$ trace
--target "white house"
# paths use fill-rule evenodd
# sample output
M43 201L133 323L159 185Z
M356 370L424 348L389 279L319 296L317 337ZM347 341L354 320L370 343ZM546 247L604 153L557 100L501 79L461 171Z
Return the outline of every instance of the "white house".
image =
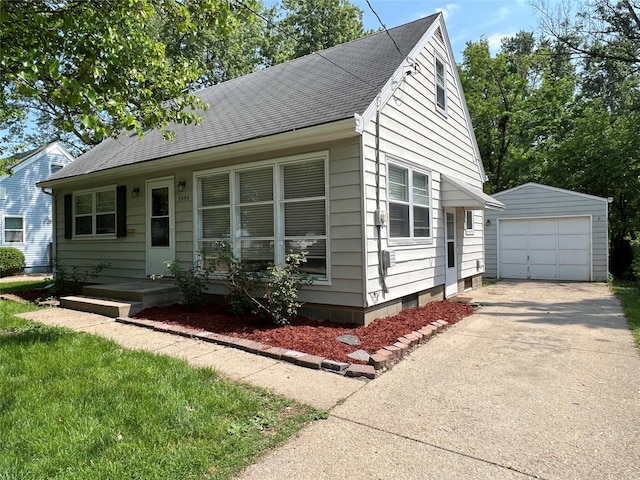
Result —
M487 213L485 230L486 242L486 273L488 277L547 280L606 281L608 272L608 200L604 198L534 183L528 183L493 195L506 205L504 211Z
M401 308L451 296L479 284L484 268L484 210L503 206L481 191L485 176L442 15L436 14L413 22L204 89L198 95L212 107L201 113L204 122L197 126L174 125L175 141L167 143L158 132L149 132L141 139L134 135L106 140L39 185L53 188L56 207L56 253L64 263L83 266L109 262L98 281L121 282L164 272L164 261L176 259L190 265L217 240L227 240L242 260L260 265L282 261L289 250L308 250L308 269L316 281L300 293L308 316L361 323L398 312ZM212 292L223 292L223 286L213 283Z
M35 184L54 174L73 161L73 156L57 142L48 145L15 157L9 162L10 174L0 175L0 245L4 247L14 247L22 251L25 256L25 273L31 273L51 271L51 258L50 254L53 234L52 207L51 195L46 194Z

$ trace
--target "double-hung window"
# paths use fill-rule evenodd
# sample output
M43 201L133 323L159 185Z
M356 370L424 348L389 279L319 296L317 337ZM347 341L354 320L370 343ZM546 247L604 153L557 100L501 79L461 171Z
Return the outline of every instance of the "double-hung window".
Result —
M436 95L436 101L437 109L444 113L446 110L446 76L445 63L437 57L435 59L435 73Z
M24 243L25 239L24 224L24 219L21 217L4 217L4 243Z
M74 194L73 199L73 219L74 233L75 237L107 236L116 234L116 191L114 187L106 190L78 193Z
M224 171L214 171L197 174L198 198L196 221L197 249L206 256L215 249L216 242L225 241L230 243L234 253L248 268L261 270L271 263L282 263L288 253L306 251L308 261L300 266L301 271L327 278L328 273L326 216L327 212L326 179L326 155L317 155L244 166Z
M390 163L388 179L389 203L389 234L392 239L415 240L423 240L431 237L430 179L428 174L409 168Z

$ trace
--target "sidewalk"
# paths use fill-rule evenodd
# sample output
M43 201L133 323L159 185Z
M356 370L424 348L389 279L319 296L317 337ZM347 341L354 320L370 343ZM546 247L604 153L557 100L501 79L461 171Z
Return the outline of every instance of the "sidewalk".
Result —
M22 314L18 316L50 325L61 326L102 336L113 340L127 348L144 350L159 354L165 354L180 358L197 367L210 367L229 378L246 382L253 385L269 389L274 392L320 409L330 409L350 396L366 384L364 380L343 377L336 374L319 370L313 370L277 360L251 354L235 349L197 340L137 327L121 324L110 318L94 314L58 308L51 308Z

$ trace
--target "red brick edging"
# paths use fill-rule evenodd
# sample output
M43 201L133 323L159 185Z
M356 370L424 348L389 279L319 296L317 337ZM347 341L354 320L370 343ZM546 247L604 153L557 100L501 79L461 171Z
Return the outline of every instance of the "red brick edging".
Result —
M332 360L298 351L285 349L242 338L223 335L212 332L195 330L178 325L173 325L151 320L126 317L118 317L114 320L120 323L148 328L158 331L218 344L246 351L251 353L289 362L304 367L314 369L322 369L350 377L363 377L374 380L377 372L389 368L404 357L409 351L426 342L437 333L444 331L449 326L448 322L441 320L434 321L420 329L398 338L394 344L383 348L370 355L368 365L346 363Z

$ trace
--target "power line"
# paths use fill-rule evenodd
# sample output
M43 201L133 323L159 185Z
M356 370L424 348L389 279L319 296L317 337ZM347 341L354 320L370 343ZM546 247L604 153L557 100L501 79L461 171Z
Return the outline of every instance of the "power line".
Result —
M373 14L375 15L379 22L382 27L393 43L396 49L401 56L403 56L403 54L399 48L393 37L391 35L386 26L382 21L380 17L376 11L374 9L371 4L369 0L366 0L366 2Z

